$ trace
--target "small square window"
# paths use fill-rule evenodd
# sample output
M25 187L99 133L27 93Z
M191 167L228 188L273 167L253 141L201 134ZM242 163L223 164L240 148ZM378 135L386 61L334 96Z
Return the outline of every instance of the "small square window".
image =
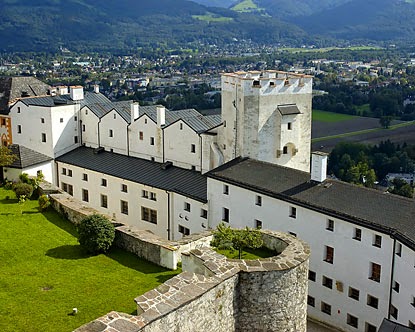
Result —
M374 280L372 281L380 282L381 274L381 265L371 262L370 269L370 274L369 279Z
M263 222L261 220L257 220L256 218L255 223L255 228L258 229L262 229L263 225Z
M41 118L41 123L45 123L45 119L43 118Z
M258 206L262 206L262 197L258 195L256 197L255 204Z
M311 296L308 296L307 299L307 304L312 307L315 307L315 298Z
M42 142L46 142L47 141L46 137L46 133L43 133L42 132L41 137Z
M21 113L21 108L19 106L17 109L17 113Z
M200 217L206 219L208 218L208 211L205 209L201 209L201 212Z
M60 118L60 123L63 123L63 118Z
M316 272L309 270L308 276L308 280L315 282L316 280Z
M17 125L17 133L20 134L22 133L22 126L21 125Z
M150 137L150 145L154 145L155 143L154 137Z
M297 234L293 232L288 232L289 234L295 237L297 237Z
M222 213L222 221L229 223L229 209L224 207L223 206Z
M326 314L329 315L331 315L331 305L328 304L324 302L321 302L321 311Z
M128 186L126 184L122 184L121 187L121 191L125 193L129 192L128 191Z
M113 114L113 118L116 119L116 114Z
M347 315L347 324L355 328L358 328L358 318L352 315L348 314Z
M229 195L229 186L227 185L223 185L223 194L228 195Z
M191 168L192 171L196 171L196 166L192 165Z
M353 239L358 240L356 241L361 241L361 229L357 228L354 228L354 232Z
M178 224L178 229L179 233L183 234L184 236L189 235L190 235L190 229L187 228L183 226L179 225Z
M77 116L74 116L74 121L77 121Z
M359 299L360 291L354 288L350 287L349 288L348 296L353 299L359 301Z
M332 289L333 284L333 280L332 279L325 276L323 276L322 283L322 285L330 289Z
M184 210L188 212L190 212L191 208L191 207L190 203L186 202L184 204Z
M113 137L113 130L111 129L109 129L109 137Z
M400 284L398 282L394 281L393 284L393 290L398 293L399 293L400 289Z
M67 172L66 168L62 168L62 174L65 175L67 174Z
M377 330L376 326L375 326L371 324L366 322L365 325L365 332L377 332Z
M121 213L127 215L128 215L128 202L122 200L120 201L121 205Z
M106 208L108 207L108 197L105 195L101 194L101 207Z
M382 242L382 237L379 235L375 235L374 234L373 243L372 242L373 246L380 248L381 248Z
M398 318L398 309L392 305L390 305L390 314L393 318L397 320Z
M71 177L72 177L72 170L68 169L68 176Z
M156 160L154 159L156 158L152 157L149 159L153 162Z
M150 192L150 196L149 199L154 201L158 200L156 198L156 193L154 192Z
M283 148L283 154L288 154L288 148L289 147L285 146Z
M402 244L398 243L397 242L395 250L395 254L400 257L401 257L402 253Z
M290 122L288 122L287 126L288 130L292 130L292 123Z
M83 174L83 179L82 177L83 181L88 181L88 174L84 173Z
M78 142L78 136L74 136L74 144L77 144Z
M107 185L107 179L102 178L101 181L101 186L106 187Z
M378 298L375 297L370 295L369 293L367 296L367 305L372 307L376 309L378 309L378 306L379 302Z
M325 246L325 256L324 261L328 263L333 264L334 258L334 248L329 246Z
M145 118L144 121L145 124L147 124L147 118Z
M143 140L143 131L140 131L139 134L139 140Z
M196 152L196 148L195 144L191 144L191 153L195 153Z
M142 197L145 198L149 198L149 192L146 190L142 190Z
M294 218L296 218L297 214L297 211L295 207L290 207L289 216L289 217Z
M326 230L331 231L333 232L334 230L334 220L330 219L328 219L326 225Z

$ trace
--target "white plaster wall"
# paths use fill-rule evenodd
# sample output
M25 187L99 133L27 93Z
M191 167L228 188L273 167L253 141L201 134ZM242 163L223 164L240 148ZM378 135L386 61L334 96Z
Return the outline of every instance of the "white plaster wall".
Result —
M255 219L262 221L264 229L295 233L298 237L306 241L311 246L310 270L317 272L316 282L309 282L309 294L317 299L315 308L309 307L309 316L345 330L356 330L347 324L347 313L359 318L359 326L358 331L365 331L365 321L379 327L383 318L387 317L393 242L389 236L334 218L335 225L334 232L326 230L328 216L282 201L235 186L229 184L229 195L223 194L223 183L208 177L209 223L210 227L215 228L222 219L222 207L228 208L230 212L230 226L237 227L255 227ZM369 279L371 261L381 265L381 283ZM334 247L334 265L324 261L325 246ZM379 309L374 309L366 304L368 294L379 298ZM348 290L349 286L360 290L360 300L356 301L348 297ZM329 316L321 312L321 300L332 306L332 314ZM382 235L382 248L377 248L372 245L374 234ZM322 275L333 279L333 289L322 286ZM353 239L355 226L362 229L362 241L357 241ZM297 219L289 217L290 206L297 207ZM336 281L343 282L343 292L336 290ZM255 204L257 195L262 196L262 207Z
M193 166L195 166L197 171L201 171L201 141L200 136L183 121L177 121L164 129L165 159L167 161L172 161L175 166L189 169ZM195 144L195 152L191 153L191 145Z
M149 160L154 157L156 162L163 162L162 155L163 145L161 133L161 129L157 127L156 123L153 122L148 116L144 114L135 121L129 127L129 140L130 156L138 157ZM150 145L150 137L154 137L155 142L154 145ZM139 133L141 130L143 133L143 140L139 140Z
M212 145L217 143L217 130L215 130L211 133L205 133L200 135L202 142L201 146L202 152L201 168L201 173L203 174L220 165L215 163L215 158L217 158L214 153L212 149Z
M81 123L80 130L81 130L82 142L85 146L95 148L99 146L99 139L98 132L99 120L97 116L87 107L83 107L80 112ZM83 126L85 126L85 131L83 131Z
M172 208L171 212L172 228L172 240L178 240L182 238L183 234L179 233L178 229L180 225L189 229L191 234L198 233L202 232L206 230L208 226L208 219L202 218L201 215L201 209L208 210L207 204L202 202L197 201L179 194L173 193L171 195L171 204ZM184 210L185 202L191 205L190 212Z
M106 151L111 151L122 154L127 155L128 153L128 145L127 128L128 124L116 111L112 110L102 117L99 124L100 146L104 147ZM112 138L109 134L110 130L112 130Z

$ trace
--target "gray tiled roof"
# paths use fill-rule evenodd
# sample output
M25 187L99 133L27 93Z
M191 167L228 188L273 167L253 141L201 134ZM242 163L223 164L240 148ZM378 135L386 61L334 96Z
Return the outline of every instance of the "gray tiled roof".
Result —
M397 232L401 241L415 249L415 202L410 199L358 186L335 180L328 179L322 183L311 181L308 173L255 160L238 158L208 173L207 176L230 183L314 210L391 234Z
M47 95L47 94L51 87L33 77L0 77L0 114L9 114L9 103L13 102L25 95L28 96L38 96Z
M24 104L32 106L39 106L50 107L75 103L71 100L69 95L63 95L61 96L50 96L36 97L22 98L21 100Z
M411 332L415 331L414 329L408 327L395 322L393 322L385 318L384 319L379 329L379 332Z
M20 145L14 144L9 146L10 149L17 158L12 164L7 167L11 168L24 169L24 168L42 163L53 160L54 159L45 155L30 149Z
M202 202L207 202L207 178L198 172L184 169L172 166L164 170L161 167L162 164L142 159L104 151L98 154L93 153L94 149L85 147L81 147L57 158L56 161L61 162L80 167L127 180L165 190L175 192Z

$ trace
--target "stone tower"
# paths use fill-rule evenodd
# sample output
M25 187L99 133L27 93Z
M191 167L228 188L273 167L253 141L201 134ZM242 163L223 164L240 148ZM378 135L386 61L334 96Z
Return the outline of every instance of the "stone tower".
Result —
M239 156L252 158L308 172L310 171L311 117L312 95L312 76L278 71L254 71L222 74L222 119L225 125L220 129L218 140L225 162L229 161Z

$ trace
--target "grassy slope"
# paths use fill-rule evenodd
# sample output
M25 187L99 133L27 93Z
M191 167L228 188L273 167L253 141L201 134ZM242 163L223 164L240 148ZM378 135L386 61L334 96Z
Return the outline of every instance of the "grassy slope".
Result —
M73 226L53 212L39 213L37 209L37 201L26 201L22 215L15 199L6 200L5 196L15 197L13 193L0 189L0 328L1 332L14 331L43 331L69 331L112 310L133 313L136 308L133 298L155 287L176 274L139 259L135 256L117 249L112 250L109 254L90 257L83 253L74 235L75 231ZM79 314L75 316L67 315L77 306Z
M340 122L350 120L354 118L355 118L355 116L344 114L334 113L330 112L326 112L318 110L313 110L312 115L312 120L314 121L327 122Z

